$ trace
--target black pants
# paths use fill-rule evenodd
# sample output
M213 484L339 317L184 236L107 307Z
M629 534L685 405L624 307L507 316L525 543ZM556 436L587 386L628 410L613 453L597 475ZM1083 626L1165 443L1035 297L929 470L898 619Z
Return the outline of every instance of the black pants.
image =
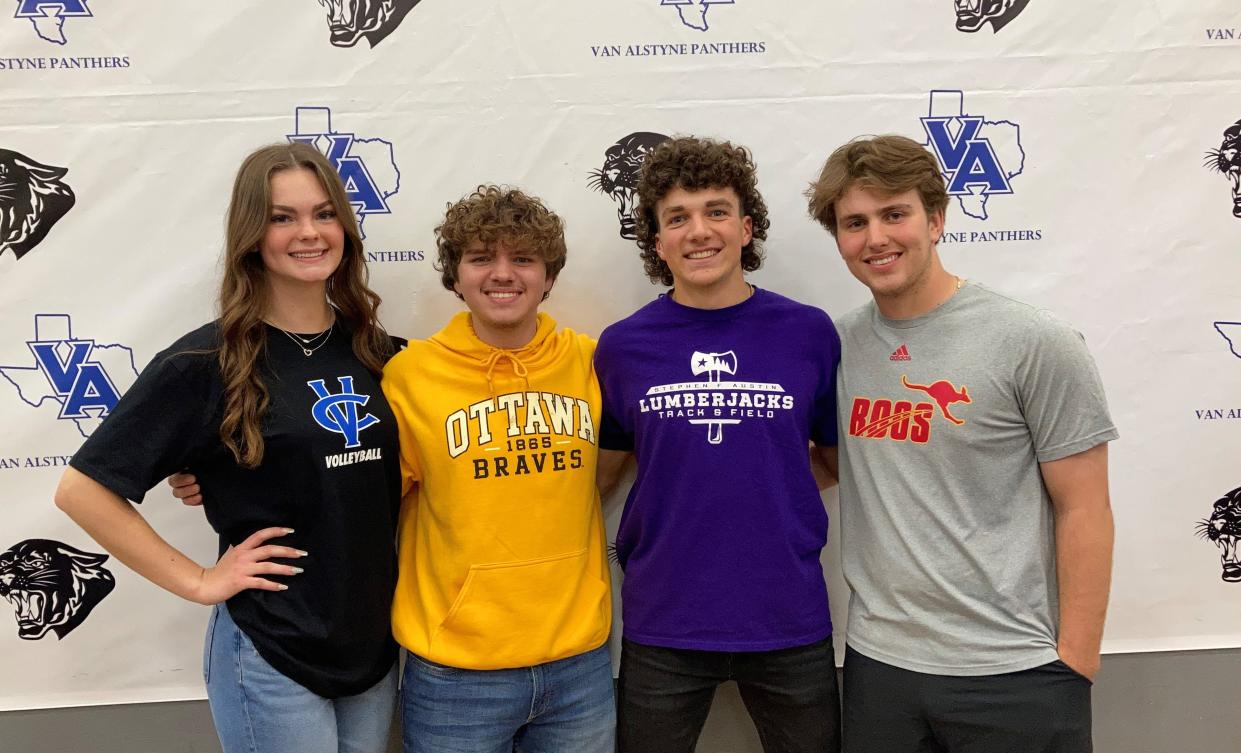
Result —
M848 647L844 666L844 752L849 753L1091 753L1091 682L1060 661L1023 671L996 675L966 677L933 675L905 670L868 658Z
M840 749L840 721L839 696L831 637L802 647L762 652L718 652L652 647L623 640L618 691L618 753L692 753L708 714L716 688L725 681L735 680L745 705L755 725L765 753L837 753Z

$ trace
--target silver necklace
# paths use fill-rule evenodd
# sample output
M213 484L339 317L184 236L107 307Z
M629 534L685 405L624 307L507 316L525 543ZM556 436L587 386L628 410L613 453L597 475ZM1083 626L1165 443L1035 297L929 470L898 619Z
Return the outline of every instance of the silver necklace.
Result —
M298 334L291 333L286 330L268 322L272 326L279 330L292 340L302 351L306 357L310 357L316 351L325 345L329 338L334 328L334 320L330 326L324 331L309 337L304 337ZM310 344L322 337L322 340L313 346Z

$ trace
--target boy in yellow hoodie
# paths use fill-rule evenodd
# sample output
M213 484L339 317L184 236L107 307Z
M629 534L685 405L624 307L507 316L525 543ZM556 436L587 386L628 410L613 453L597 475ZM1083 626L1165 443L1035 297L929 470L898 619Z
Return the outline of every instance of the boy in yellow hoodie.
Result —
M451 206L436 231L441 282L469 307L430 339L413 342L386 366L381 384L397 418L400 435L403 502L399 532L399 578L393 606L394 635L407 652L402 695L405 753L542 751L548 753L611 753L615 742L611 665L606 646L611 616L610 584L602 517L595 481L601 396L592 364L595 343L589 337L564 329L538 310L565 263L564 223L537 199L511 188L484 186Z

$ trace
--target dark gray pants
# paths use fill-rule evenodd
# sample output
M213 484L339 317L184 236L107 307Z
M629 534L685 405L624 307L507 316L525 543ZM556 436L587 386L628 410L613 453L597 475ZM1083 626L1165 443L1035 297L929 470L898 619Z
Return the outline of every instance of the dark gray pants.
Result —
M1091 682L1059 661L1028 670L997 675L967 677L932 675L902 669L868 658L848 647L845 658L843 729L845 753L1090 753L1091 749Z
M720 652L654 647L623 641L618 690L618 753L692 753L709 711L716 688L726 680L736 681L743 701L755 725L765 753L837 753L840 749L840 722L839 695L831 637L806 646L762 652Z

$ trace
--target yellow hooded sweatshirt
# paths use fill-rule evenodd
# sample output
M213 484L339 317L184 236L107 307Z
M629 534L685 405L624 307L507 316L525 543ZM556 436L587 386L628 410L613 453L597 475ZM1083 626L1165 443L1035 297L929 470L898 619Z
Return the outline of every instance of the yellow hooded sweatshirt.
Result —
M580 654L604 644L609 632L611 615L610 580L600 502L595 482L601 394L592 363L595 341L571 330L556 331L556 321L540 312L535 337L523 349L495 349L477 338L464 311L431 339L412 342L386 366L381 386L398 420L404 496L399 531L399 573L393 608L394 637L409 651L435 662L464 669L497 669L529 666Z

